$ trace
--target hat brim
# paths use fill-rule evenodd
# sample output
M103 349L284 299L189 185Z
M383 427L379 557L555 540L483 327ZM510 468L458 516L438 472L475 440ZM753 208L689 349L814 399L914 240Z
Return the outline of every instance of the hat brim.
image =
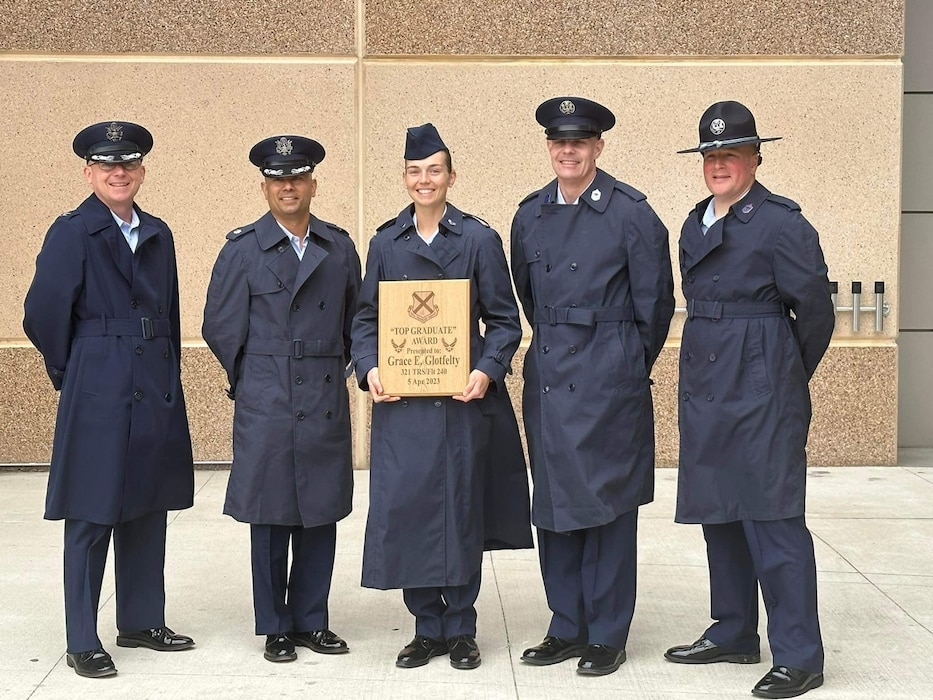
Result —
M766 138L752 137L742 137L744 138L731 139L701 143L698 147L677 151L678 154L693 153L697 152L702 153L713 150L719 150L725 148L736 148L749 145L755 145L782 139L784 137L770 137Z
M583 130L567 129L569 130L546 132L546 140L573 140L593 138L601 138L601 132L594 132L590 130Z

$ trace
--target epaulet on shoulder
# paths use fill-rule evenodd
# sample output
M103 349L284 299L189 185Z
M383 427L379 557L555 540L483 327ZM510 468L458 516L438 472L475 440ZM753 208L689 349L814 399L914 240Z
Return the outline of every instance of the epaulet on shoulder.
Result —
M247 233L248 233L254 230L254 226L250 225L248 226L240 227L233 230L226 235L226 239L233 241L237 240Z
M769 200L781 205L792 211L798 211L802 208L795 202L785 197L771 193L767 196Z
M466 218L472 219L478 222L482 225L487 228L491 228L489 223L477 216L471 213L463 212L463 216Z
M376 231L377 233L387 228L396 222L396 218L393 217L377 227Z
M350 236L349 232L342 228L334 224L329 222L325 222L328 227L348 237Z
M643 193L635 188L616 179L614 188L622 192L627 196L634 201L642 201L647 199L647 196Z
M519 208L531 200L537 197L542 190L537 190L527 195L527 196L519 202L518 206Z

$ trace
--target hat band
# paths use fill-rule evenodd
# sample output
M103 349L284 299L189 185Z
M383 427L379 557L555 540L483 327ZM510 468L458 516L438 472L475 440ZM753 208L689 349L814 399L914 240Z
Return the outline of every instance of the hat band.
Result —
M707 142L701 142L698 147L698 150L707 150L715 148L720 148L727 147L731 145L748 144L754 142L763 141L756 135L754 136L750 136Z
M546 134L550 135L558 133L571 132L584 132L588 133L601 134L602 132L595 124L589 123L578 123L574 124L563 124L551 127L546 130Z
M125 162L142 159L143 154L138 152L133 153L112 155L98 154L90 155L87 160L95 162L116 162L114 161Z

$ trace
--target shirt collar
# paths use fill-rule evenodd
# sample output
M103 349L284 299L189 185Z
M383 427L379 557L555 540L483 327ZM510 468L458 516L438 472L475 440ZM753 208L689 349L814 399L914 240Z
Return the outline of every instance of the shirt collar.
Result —
M130 222L125 222L111 210L110 211L111 215L119 228L122 230L130 231L135 228L138 228L140 224L140 220L137 212L134 207L132 211L132 218Z

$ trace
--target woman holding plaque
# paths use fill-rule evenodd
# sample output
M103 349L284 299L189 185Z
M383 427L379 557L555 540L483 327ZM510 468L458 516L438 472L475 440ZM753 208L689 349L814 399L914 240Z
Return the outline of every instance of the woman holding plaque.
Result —
M527 474L516 421L504 382L522 333L501 238L487 223L448 204L446 194L456 179L449 152L433 124L407 129L403 181L413 203L379 228L371 241L357 315L352 326L352 358L361 389L369 392L374 402L371 435L370 507L364 544L362 586L380 589L402 588L404 602L415 619L415 637L399 654L395 665L404 669L425 665L432 657L447 653L454 669L474 669L480 665L474 604L479 593L483 550L531 547ZM379 364L398 361L395 355L379 358L379 282L409 280L448 280L469 279L469 376L461 392L452 396L417 395L397 396L386 391L379 379ZM422 312L431 312L429 298L417 302Z

